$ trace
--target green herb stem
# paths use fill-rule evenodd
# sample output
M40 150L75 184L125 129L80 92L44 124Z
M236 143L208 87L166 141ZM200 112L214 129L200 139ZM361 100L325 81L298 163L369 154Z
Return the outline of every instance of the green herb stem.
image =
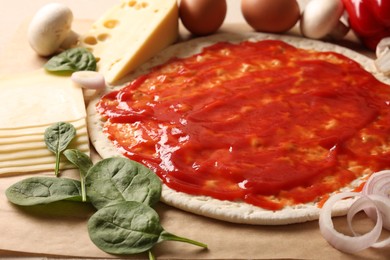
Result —
M187 243L195 245L203 248L207 248L208 247L206 244L190 239L178 236L175 235L165 231L163 231L160 236L161 239L164 240L175 241Z
M88 155L82 152L77 149L68 149L64 151L64 156L73 164L79 168L81 187L82 200L83 202L87 201L86 188L85 180L88 170L92 167L93 163Z
M56 155L55 170L55 176L58 177L59 177L60 165L60 155L61 155L59 152L54 155Z
M149 260L155 260L156 259L153 253L149 250L148 253Z
M87 200L86 190L85 185L85 181L82 175L80 179L81 187L81 192L82 198L82 202L86 202Z

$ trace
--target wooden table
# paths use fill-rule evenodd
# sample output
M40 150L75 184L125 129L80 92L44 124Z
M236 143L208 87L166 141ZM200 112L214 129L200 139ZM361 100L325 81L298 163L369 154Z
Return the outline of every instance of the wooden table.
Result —
M356 255L343 254L329 245L320 234L317 221L285 226L257 226L234 224L207 218L182 211L160 203L156 208L161 217L164 228L172 233L204 242L209 246L209 250L203 250L187 244L171 242L165 242L157 246L154 250L156 257L160 259L184 258L199 259L313 259L386 259L390 254L389 249L376 250L372 249L365 250ZM106 254L95 247L89 239L86 229L86 222L89 216L94 212L93 208L67 203L60 203L55 205L57 212L49 211L43 206L30 209L24 209L13 206L5 199L4 191L9 185L28 176L0 177L0 256L45 258L74 257L93 257L108 258L115 257ZM0 61L0 74L16 73L33 70L41 67L44 60L36 56L29 47L26 38L26 22L41 5L52 1L46 0L36 0L32 1L20 0L0 1L3 12L0 18L0 52L3 51ZM83 32L88 28L92 20L96 18L117 1L113 0L57 0L66 4L74 11L76 31ZM251 30L245 23L240 13L239 0L228 0L228 12L224 29L228 30ZM360 215L356 221L362 231L370 226L370 222L365 219ZM346 230L345 217L335 218L335 225L342 230ZM74 172L70 171L66 175L76 176ZM353 48L360 48L355 43ZM145 255L135 257L147 257Z

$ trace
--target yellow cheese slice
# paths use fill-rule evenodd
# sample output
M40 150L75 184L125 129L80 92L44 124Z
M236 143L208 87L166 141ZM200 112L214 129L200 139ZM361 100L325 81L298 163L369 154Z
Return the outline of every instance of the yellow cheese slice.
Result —
M85 107L81 88L75 87L69 77L64 77L47 74L43 69L20 75L0 78L0 102L1 106L0 113L0 129L17 129L29 127L34 127L52 124L61 121L74 121L86 117Z
M45 129L52 125L51 123L46 125L34 127L30 127L11 129L1 129L1 124L0 127L0 143L3 139L8 138L26 136L26 137L32 135L39 135L43 137L43 135L45 131ZM72 124L76 129L77 133L78 132L83 128L85 129L86 122L85 118L84 118L74 121L67 121L67 122Z
M19 166L39 165L43 164L47 164L51 163L52 164L51 168L54 168L55 162L56 161L55 156L54 157L52 153L48 156L36 157L27 158L23 158L18 160L12 160L0 161L0 169L3 168ZM89 145L85 144L83 146L79 146L79 150L84 152L88 151L88 146Z
M42 131L38 133L34 134L26 134L10 136L6 136L2 137L0 134L0 148L2 146L1 145L14 144L24 144L30 142L43 142L44 140L44 133L45 129L42 129ZM84 127L79 129L76 128L76 132L77 136L80 136L87 135L87 130L84 124ZM2 152L1 148L0 150L0 154Z
M45 171L52 170L54 167L56 159L54 154L47 149L43 140L40 142L31 142L8 145L10 147L0 146L0 175L20 173L36 171ZM87 133L86 132L82 135L77 135L75 139L70 143L69 148L75 148L89 155L90 155L90 147ZM61 158L60 170L74 168L74 165L70 164L65 158ZM5 147L9 150L4 150Z
M47 163L49 164L29 165L20 166L8 167L1 167L0 170L0 175L3 176L13 175L23 173L43 172L44 171L53 171L54 173L54 167L53 163ZM61 162L60 165L60 169L62 170L75 168L74 165L68 162Z
M176 0L122 0L121 3L108 10L104 15L93 24L89 32L82 36L80 40L80 45L90 49L94 55L98 60L98 70L104 75L107 82L112 83L118 80L155 55L166 47L175 42L178 36L178 9Z
M85 153L90 154L90 150L86 122L86 112L82 89L74 85L69 76L58 76L50 74L41 69L33 72L18 75L8 76L4 76L0 78L0 101L2 105L0 109L0 175L6 175L20 173L41 171L52 171L55 166L55 155L48 150L44 141L44 132L48 127L57 122L68 122L75 126L76 130L76 136L69 146L69 148L76 148ZM61 160L60 169L71 168L76 167L65 160L63 157Z
M38 141L22 143L2 144L0 144L0 161L2 161L2 154L7 153L9 153L15 151L35 150L38 149L47 149L44 141L43 139L39 141ZM77 144L81 144L89 142L87 134L82 136L77 135L70 145L73 143L77 146Z

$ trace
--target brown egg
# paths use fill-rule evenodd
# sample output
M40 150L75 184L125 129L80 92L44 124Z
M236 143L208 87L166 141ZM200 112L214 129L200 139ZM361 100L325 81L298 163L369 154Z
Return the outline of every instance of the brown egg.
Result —
M284 32L292 28L296 24L300 17L300 11L299 6L296 0L241 0L241 10L244 17L246 21L251 27L257 31L276 33Z
M179 15L182 22L185 28L193 34L198 35L207 35L211 34L215 32L219 29L223 22L226 16L227 8L226 0L181 0L179 4Z

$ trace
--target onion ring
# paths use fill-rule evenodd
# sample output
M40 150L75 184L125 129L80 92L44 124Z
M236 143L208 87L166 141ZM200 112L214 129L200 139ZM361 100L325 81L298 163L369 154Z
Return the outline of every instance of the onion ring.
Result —
M361 206L369 204L370 205L375 205L368 197L359 193L355 192L346 192L337 194L330 197L324 205L320 213L319 220L319 224L321 233L327 241L330 244L337 249L344 252L350 253L354 253L368 248L378 240L381 233L382 227L382 217L378 209L376 210L377 214L377 219L375 227L370 231L360 236L351 237L343 234L335 230L332 220L332 214L331 214L333 205L338 201L342 199L354 197L361 197L362 200L357 200L359 201L356 207L356 212L350 215L353 217L359 210Z
M349 253L355 253L370 247L381 248L390 245L390 237L381 241L378 241L383 228L390 230L390 170L386 170L372 174L366 183L361 193L353 192L338 193L330 197L323 206L319 218L320 231L329 244L341 251ZM346 198L357 198L351 206L347 214L347 221L350 229L354 236L347 236L335 230L332 220L332 207L336 202ZM362 235L356 233L352 226L353 217L360 211L364 211L370 219L376 222L375 226L368 232Z
M383 196L390 200L390 170L382 170L384 171L377 172L371 175L364 186L362 190L362 194L368 195L372 195L374 194ZM383 209L382 215L387 215L387 217L383 216L383 227L388 230L390 230L390 212L386 212L385 206ZM368 208L363 211L371 218L375 220L375 213L373 208Z

